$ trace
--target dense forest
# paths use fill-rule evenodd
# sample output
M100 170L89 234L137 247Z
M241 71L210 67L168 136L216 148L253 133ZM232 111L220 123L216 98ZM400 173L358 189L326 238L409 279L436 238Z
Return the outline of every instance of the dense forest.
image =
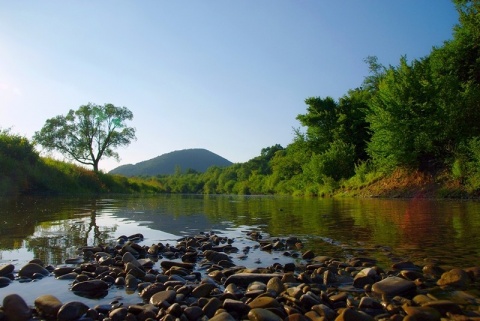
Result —
M480 186L480 0L454 0L460 20L453 30L453 37L441 46L433 48L427 56L410 61L405 57L400 57L397 65L383 66L374 55L365 59L370 71L358 88L352 89L336 101L333 97L310 97L305 99L306 113L296 116L302 127L296 130L291 143L287 146L276 145L262 149L259 156L246 162L224 167L213 166L203 173L179 169L175 174L140 178L153 184L152 190L159 192L186 193L282 194L319 196L363 190L386 185L398 183L407 175L413 185L419 180L428 185L436 184L457 189L466 195L477 195ZM3 175L0 189L5 189L10 180L22 178L25 173L17 173L12 176ZM24 162L36 162L39 154L19 152ZM30 182L29 186L36 190L49 184ZM20 141L24 139L3 131L4 140L13 136ZM0 144L0 164L7 157ZM108 174L98 173L105 180ZM32 147L28 141L24 141L25 146Z

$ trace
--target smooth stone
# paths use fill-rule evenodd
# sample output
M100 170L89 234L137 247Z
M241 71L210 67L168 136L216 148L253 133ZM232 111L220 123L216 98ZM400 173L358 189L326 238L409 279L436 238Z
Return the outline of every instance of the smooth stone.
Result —
M238 300L230 299L225 299L223 303L223 308L227 311L233 311L238 313L241 315L247 314L250 310L250 306L242 301Z
M134 263L130 262L129 262L125 264L125 270L127 274L130 274L134 276L139 279L143 279L145 276L146 272L141 268L137 267Z
M373 293L381 296L392 297L398 295L402 295L416 290L416 286L414 282L406 280L402 278L393 276L394 277L388 277L380 281L373 284L372 289Z
M200 320L204 314L203 309L197 306L192 306L185 308L183 311L184 315L186 316L189 321L193 321Z
M166 289L166 287L164 284L160 283L153 283L149 285L142 290L139 295L145 301L149 301L152 296L156 293L167 290Z
M367 297L362 297L360 300L360 302L358 308L361 309L376 309L380 310L384 308L383 307L381 303L373 298Z
M208 318L212 318L215 314L216 311L221 307L222 307L222 301L215 297L213 297L208 300L208 302L203 306L202 310L204 313Z
M124 321L127 315L128 311L126 307L120 307L115 309L114 309L111 311L110 311L109 315L108 315L111 321Z
M32 316L32 312L30 308L24 300L17 294L11 294L4 297L3 302L3 311L7 321L25 321L29 320Z
M261 296L263 297L258 297L251 301L248 305L251 309L260 308L277 308L281 307L281 304L274 298L266 296Z
M19 270L18 275L20 277L33 278L33 275L37 273L47 276L51 273L50 272L40 265L36 263L28 263Z
M95 280L97 279L93 280L89 280L77 283L76 284L72 286L72 291L75 292L80 292L91 293L103 291L107 291L109 287L107 283L101 280Z
M305 316L299 313L296 313L288 315L287 318L284 319L284 321L316 321L316 319L320 318L316 312L314 311L307 311L309 312L305 313ZM314 315L311 314L313 313Z
M38 297L34 300L34 305L39 315L47 319L56 319L59 310L63 304L58 298L52 295L42 295Z
M268 281L266 286L267 288L267 290L274 292L274 295L278 295L282 293L285 289L285 285L282 283L280 278L278 277L273 277Z
M0 288L2 288L7 286L13 281L7 277L1 276L0 277Z
M61 306L57 314L57 321L73 321L77 320L85 314L89 309L89 307L85 304L81 302L76 301L72 301L65 304Z
M244 288L248 287L249 284L256 281L261 282L267 284L270 279L274 277L281 277L283 276L279 274L267 273L239 273L229 276L226 281L224 285L226 286L231 283L233 283L240 287L244 287Z
M398 270L419 270L419 268L412 262L408 261L404 261L402 262L398 262L392 265L392 268Z
M152 295L150 299L150 303L156 306L161 306L166 302L171 305L174 301L176 296L176 291L172 290L164 290L166 291L161 291L156 293Z
M8 264L0 266L0 276L5 276L10 274L14 272L15 266L12 264Z
M334 320L337 315L337 313L333 309L328 306L324 304L319 304L312 307L311 310L315 311L317 314L324 317L328 320Z
M79 275L75 272L70 272L72 273L63 274L57 277L56 278L56 279L61 280L73 280L77 278L78 276Z
M442 316L446 316L448 314L446 313L457 314L462 314L462 310L459 305L451 301L447 300L435 300L433 301L427 302L422 305L422 307L428 307L433 308L439 312Z
M230 257L226 254L224 253L218 252L211 250L207 250L203 253L205 257L205 258L210 261L215 263L219 263L221 261L231 261Z
M125 252L122 257L122 262L126 264L127 263L132 263L135 267L142 268L143 268L142 266L131 252Z
M161 267L165 270L169 270L172 266L183 268L190 270L193 270L195 264L191 263L179 262L164 260L160 262Z
M227 312L221 312L217 314L216 315L209 319L209 321L236 321L236 319L231 315Z
M204 283L199 285L194 288L191 294L195 297L197 298L204 297L209 297L212 290L216 288L216 287L214 284L210 283Z
M75 258L69 258L65 260L65 264L79 264L84 263L84 258L82 257L79 257Z
M337 318L335 318L335 321L374 321L373 317L363 312L348 308L345 308Z
M127 289L131 289L133 290L137 289L138 285L138 281L136 277L131 274L127 274L125 277L125 285Z
M414 318L414 320L438 321L440 321L441 317L441 315L436 309L428 307L405 306L404 307L403 305L403 309L407 315Z
M469 284L469 277L467 272L461 269L455 268L442 274L441 278L437 281L437 285L442 286L451 286L455 287L462 288Z
M247 316L250 321L282 321L282 318L276 314L266 309L260 308L254 308L249 311Z

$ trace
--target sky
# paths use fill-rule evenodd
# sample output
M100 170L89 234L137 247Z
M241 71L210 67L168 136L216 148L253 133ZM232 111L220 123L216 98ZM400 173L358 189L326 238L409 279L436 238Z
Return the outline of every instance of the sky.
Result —
M136 139L129 146L117 149L122 160L102 159L99 165L105 172L123 164L134 164L172 151L193 148L205 148L235 163L241 163L260 155L261 149L278 144L285 147L292 142L295 128L301 128L295 116L306 113L305 98L331 96L336 100L361 85L369 70L363 59L375 55L383 66L398 65L401 56L405 55L409 61L428 55L434 46L440 46L452 37L452 29L458 21L458 15L451 0L260 0L141 0L71 0L26 0L20 1L0 0L0 128L29 138L44 125L46 120L91 102L100 105L107 103L129 108L135 117L127 124L136 128Z

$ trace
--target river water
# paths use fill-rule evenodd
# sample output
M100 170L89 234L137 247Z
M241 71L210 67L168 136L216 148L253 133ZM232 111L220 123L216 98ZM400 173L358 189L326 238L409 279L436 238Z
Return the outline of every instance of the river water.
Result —
M420 265L427 260L435 260L445 266L466 267L480 265L480 203L472 201L445 201L418 199L399 200L369 199L319 199L267 196L250 196L158 195L154 196L117 196L110 198L75 198L71 197L21 198L10 200L0 200L0 265L11 263L19 268L33 258L38 258L51 265L62 265L67 258L77 257L81 246L112 243L120 236L141 233L145 236L144 244L164 243L175 244L180 237L205 232L212 232L235 239L234 245L239 248L253 245L245 238L247 232L255 230L261 232L264 238L284 238L295 235L303 241L303 250L312 249L315 254L342 258L354 256L376 257L380 266L387 268L394 262L408 260ZM251 252L244 264L268 265L272 262L282 260L282 254L273 255L259 251ZM0 290L0 295L4 292L17 290L18 284ZM22 288L23 293L31 292ZM49 291L53 291L55 287L51 286Z
M480 265L480 203L471 201L445 201L418 199L398 200L370 199L312 199L285 197L250 196L159 195L143 197L121 196L113 198L24 198L0 201L0 263L15 261L21 263L38 257L48 264L57 265L63 263L65 259L77 256L76 250L80 246L109 243L121 235L144 233L146 246L160 242L173 243L182 236L211 231L230 237L238 237L250 230L259 230L267 236L276 237L297 236L303 241L306 249L312 249L317 255L348 256L362 253L376 256L384 266L398 259L417 261L427 258L440 260L446 265L467 266ZM381 256L387 252L389 257Z

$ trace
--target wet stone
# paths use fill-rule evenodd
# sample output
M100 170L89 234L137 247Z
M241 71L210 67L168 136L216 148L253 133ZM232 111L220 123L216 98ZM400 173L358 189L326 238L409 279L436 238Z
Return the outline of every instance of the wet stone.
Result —
M282 321L282 318L269 310L262 308L254 308L248 312L248 319L254 321Z
M3 302L3 311L8 321L26 321L30 319L32 315L32 311L22 297L17 294L11 294L4 297Z
M12 264L7 264L5 265L0 266L0 276L6 276L14 272L15 266Z
M77 320L89 310L89 307L85 304L81 302L75 301L71 302L69 302L61 306L58 312L57 317L57 321L72 321Z
M50 272L40 265L35 263L28 263L19 270L18 275L21 277L32 278L34 274L38 273L42 275L47 276L51 273Z
M161 291L156 293L152 295L150 299L150 303L156 306L162 306L165 302L169 304L173 303L175 299L177 293L173 290L164 290L166 291Z
M47 319L55 319L59 310L62 306L62 302L56 297L52 295L42 295L35 299L34 304L35 308L40 316L44 317Z
M456 268L442 274L441 278L436 283L440 286L451 286L461 288L463 288L468 285L469 281L469 277L467 272L461 269Z
M383 296L388 297L393 297L399 295L407 295L412 293L416 291L416 286L414 282L403 279L403 278L392 276L393 277L388 277L372 285L372 292L377 295L383 297Z
M13 281L7 277L1 276L0 277L0 288L2 288L7 286Z

